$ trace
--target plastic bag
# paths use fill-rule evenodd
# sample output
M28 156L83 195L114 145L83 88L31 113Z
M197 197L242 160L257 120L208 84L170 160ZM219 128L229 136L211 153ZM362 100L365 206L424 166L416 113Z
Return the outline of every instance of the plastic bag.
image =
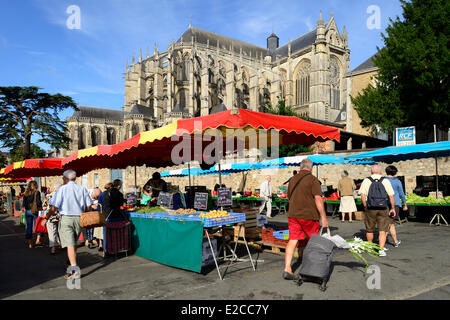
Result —
M322 236L331 241L339 248L342 248L347 249L351 247L349 243L339 235L330 236L329 234L323 234Z

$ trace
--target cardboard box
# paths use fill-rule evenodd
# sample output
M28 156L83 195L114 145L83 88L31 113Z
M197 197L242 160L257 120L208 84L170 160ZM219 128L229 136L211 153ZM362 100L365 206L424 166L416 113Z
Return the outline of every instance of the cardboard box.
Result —
M354 219L360 221L364 220L365 218L365 212L363 211L358 211L354 213Z

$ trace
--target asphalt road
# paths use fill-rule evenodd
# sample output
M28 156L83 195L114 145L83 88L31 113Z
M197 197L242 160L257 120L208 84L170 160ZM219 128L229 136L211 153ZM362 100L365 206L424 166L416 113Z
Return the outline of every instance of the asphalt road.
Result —
M389 250L386 257L375 258L367 257L369 264L378 266L380 271L379 288L368 289L367 282L372 275L364 272L364 264L358 261L347 251L340 249L335 251L333 271L326 292L321 292L315 283L305 283L300 287L292 281L283 280L281 276L284 266L284 256L258 251L251 247L252 257L258 260L256 271L251 268L250 263L244 263L237 267L229 268L223 280L219 279L216 269L210 268L202 274L162 265L133 255L126 257L103 259L95 249L79 248L79 264L82 270L81 289L68 289L64 276L66 256L64 252L51 256L47 247L28 249L24 237L24 228L19 225L19 219L0 214L0 299L16 300L27 299L85 299L112 300L116 299L135 300L170 300L174 299L189 300L225 300L300 300L335 299L340 300L359 299L376 300L429 299L446 300L450 298L450 255L449 244L450 228L446 226L431 226L423 222L410 222L397 226L398 237L403 241L398 249L388 244ZM333 234L338 234L345 238L350 238L356 235L364 237L364 223L360 221L341 223L339 219L329 219ZM280 224L287 224L286 215L276 217L271 221Z

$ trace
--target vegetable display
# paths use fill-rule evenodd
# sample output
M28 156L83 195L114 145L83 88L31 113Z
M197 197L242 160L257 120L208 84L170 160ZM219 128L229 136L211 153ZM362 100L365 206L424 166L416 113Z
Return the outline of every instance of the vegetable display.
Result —
M450 196L445 197L442 199L436 199L436 198L432 196L424 197L419 196L413 193L406 195L406 203L411 205L416 203L419 204L441 204L439 205L446 204L450 204Z

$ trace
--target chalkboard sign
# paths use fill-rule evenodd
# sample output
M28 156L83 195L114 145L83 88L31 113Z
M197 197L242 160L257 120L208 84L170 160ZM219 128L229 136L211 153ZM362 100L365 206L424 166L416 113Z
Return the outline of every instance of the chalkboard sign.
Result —
M194 208L196 209L203 210L207 210L208 198L208 193L203 193L197 192L195 193L194 202Z
M232 206L232 192L231 188L219 188L218 191L217 200L217 204L219 207L226 206Z
M136 205L137 201L137 197L135 193L129 192L131 193L127 193L126 196L127 205L132 206Z
M172 200L172 194L170 193L164 192L160 192L158 196L157 205L165 207L170 208Z

